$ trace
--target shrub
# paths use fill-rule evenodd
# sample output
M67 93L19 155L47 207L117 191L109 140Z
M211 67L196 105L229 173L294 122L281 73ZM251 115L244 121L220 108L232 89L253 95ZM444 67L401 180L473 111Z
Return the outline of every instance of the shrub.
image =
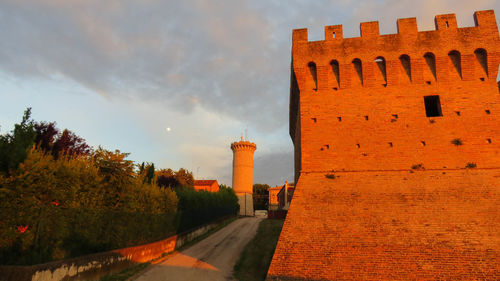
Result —
M107 176L91 157L64 156L56 160L50 155L32 147L26 159L17 170L13 170L10 177L0 176L0 235L0 264L33 264L95 252L130 246L154 241L173 234L177 231L176 214L178 200L174 191L142 183L133 178L125 180L119 188L113 185L117 181L106 181ZM107 162L114 167L118 165Z
M238 199L233 189L229 188L222 188L217 192L197 191L189 187L184 187L176 190L179 201L178 215L179 227L179 232L182 232L225 216L234 215L238 214L239 208Z
M325 177L331 179L335 179L336 178L335 174L331 173L329 173L325 175Z
M411 166L411 169L414 170L425 170L425 168L422 163L418 164L415 164Z
M470 162L464 167L469 169L470 168L477 168L477 167L476 163Z

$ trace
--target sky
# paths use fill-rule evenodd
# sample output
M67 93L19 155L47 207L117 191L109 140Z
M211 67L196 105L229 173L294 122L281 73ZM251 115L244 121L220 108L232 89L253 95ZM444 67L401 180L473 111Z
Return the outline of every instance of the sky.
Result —
M86 140L89 145L130 153L129 159L138 162L153 162L157 168L186 168L194 173L195 179L214 179L231 186L232 164L231 142L238 141L247 129L248 139L257 144L254 160L254 183L266 183L273 186L293 180L293 145L288 134L288 119L291 35L294 28L309 28L309 40L323 40L324 25L343 24L344 37L359 37L359 22L379 20L381 34L395 34L397 18L416 17L420 31L434 29L434 15L456 13L459 27L473 26L473 11L495 9L499 22L500 0L374 0L370 1L334 0L139 0L135 1L99 0L0 0L0 135L8 132L21 120L24 109L31 106L33 120L56 122L60 129L67 128Z

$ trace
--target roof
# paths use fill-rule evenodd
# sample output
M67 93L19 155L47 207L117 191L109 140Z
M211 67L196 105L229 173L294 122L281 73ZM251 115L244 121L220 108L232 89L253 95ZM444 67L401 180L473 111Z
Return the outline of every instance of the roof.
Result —
M214 184L215 182L217 185L217 180L195 180L194 183L195 186L210 186Z

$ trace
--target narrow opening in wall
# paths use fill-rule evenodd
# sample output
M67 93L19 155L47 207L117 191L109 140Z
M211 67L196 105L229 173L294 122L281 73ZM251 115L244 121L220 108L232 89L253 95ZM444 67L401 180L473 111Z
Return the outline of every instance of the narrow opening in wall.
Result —
M329 149L329 145L325 145L323 146L327 149Z
M336 36L335 32L332 32L332 38L336 38Z
M392 114L392 116L394 119L398 119L398 114Z
M482 77L479 79L484 82L486 80L484 79L486 78Z
M488 74L487 55L487 53L485 49L479 48L480 49L476 49L474 52L476 59L480 66L480 69L478 69L482 75L484 75L489 78ZM484 81L484 77L479 79L481 79L481 81Z
M441 106L440 102L440 98L439 95L434 95L430 96L424 96L424 100L426 112L426 116L429 117L435 117L442 116Z
M426 81L427 86L428 85L431 85L431 81Z
M318 122L317 121L317 119L315 118L311 118L314 123Z
M360 59L356 58L352 61L352 64L357 77L361 85L363 85L363 78L362 67L362 63Z
M449 22L447 21L445 22L446 28L449 28Z
M424 77L429 80L432 80L436 81L436 61L435 56L433 53L429 52L424 55L424 58L428 67L429 68L424 68ZM429 83L426 83L430 85L430 82L431 81L428 81Z
M360 144L356 144L358 149L359 147L360 149Z
M497 82L499 89L499 93L500 91L500 63L498 68L497 75Z
M462 78L461 59L461 55L458 51L454 50L448 54L448 55L451 62L456 72L460 78L460 79Z
M342 117L337 117L338 121L341 122L342 121Z
M311 77L314 83L313 90L317 91L317 71L316 64L313 62L309 62L308 66L310 71Z
M380 56L375 59L375 63L377 64L379 71L380 75L376 75L377 82L380 82L381 84L386 86L387 82L386 67L386 61L384 57L383 57Z
M391 142L388 143L390 147L393 147L393 143Z
M492 142L492 141L489 137L487 140L487 143L491 144Z
M486 114L490 114L491 113L489 109L485 110Z
M369 116L364 116L365 120L369 120Z
M411 63L410 58L409 56L405 54L406 55L401 55L399 59L401 63L401 65L403 69L407 76L409 82L410 81L412 80L411 73Z
M424 146L426 146L426 142L425 141L421 141L421 145Z
M459 116L461 115L461 112L459 111L455 111L456 115Z
M340 86L340 77L339 68L339 64L337 60L332 60L330 63L332 72L334 75L335 80L333 85L333 89L336 90L338 89L336 88Z

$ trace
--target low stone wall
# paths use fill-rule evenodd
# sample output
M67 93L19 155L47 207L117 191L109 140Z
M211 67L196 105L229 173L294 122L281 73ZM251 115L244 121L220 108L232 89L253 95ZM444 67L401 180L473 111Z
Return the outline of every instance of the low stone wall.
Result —
M166 253L170 253L196 238L204 234L229 218L226 218L213 222L180 234L169 237L163 240L143 245L121 249L74 258L47 263L29 266L0 266L0 281L33 281L88 280L92 281L98 280L103 276L107 274L118 272L133 264L147 262L160 257Z

